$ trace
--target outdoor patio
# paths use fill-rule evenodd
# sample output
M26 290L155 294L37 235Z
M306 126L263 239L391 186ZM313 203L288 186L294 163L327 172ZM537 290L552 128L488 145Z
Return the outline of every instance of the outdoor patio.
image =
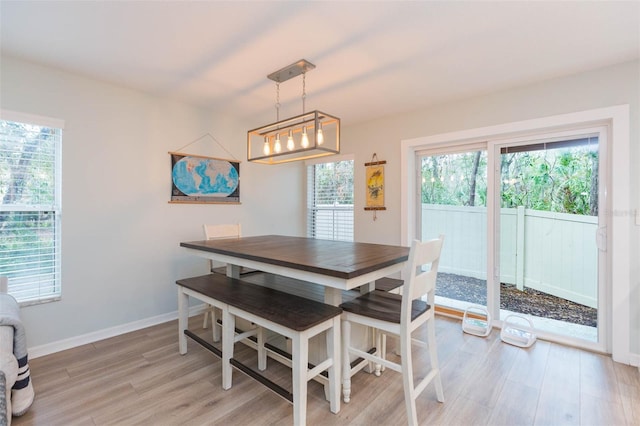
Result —
M500 308L508 311L540 317L544 317L561 321L593 327L597 327L597 310L595 309L525 287L524 291L520 291L513 285L501 284ZM460 275L439 272L436 287L436 295L486 306L486 281Z

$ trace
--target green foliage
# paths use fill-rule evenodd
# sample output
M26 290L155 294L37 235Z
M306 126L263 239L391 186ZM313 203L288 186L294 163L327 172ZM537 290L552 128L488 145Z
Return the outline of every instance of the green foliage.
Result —
M0 256L3 260L0 264L0 274L14 278L23 276L30 280L34 270L38 271L40 282L45 282L45 274L53 274L55 267L55 214L51 211L55 203L55 174L56 136L58 130L40 126L0 120Z
M529 209L587 215L597 215L598 151L586 146L568 147L501 154L501 207L512 208L523 206ZM423 157L422 164L422 203L463 206L486 206L487 189L486 166L486 151L471 152Z
M422 203L467 206L473 205L480 206L486 205L486 151L431 156L422 158Z
M598 155L596 151L590 150L586 147L573 147L569 148L521 152L502 155L501 182L501 206L508 208L520 206L537 210L587 215L597 215L597 169Z
M0 199L3 205L52 205L54 201L54 180L55 154L54 140L51 136L57 130L44 127L0 120Z
M315 171L316 204L333 205L353 205L354 202L353 197L354 193L353 188L353 160L331 162L314 165Z

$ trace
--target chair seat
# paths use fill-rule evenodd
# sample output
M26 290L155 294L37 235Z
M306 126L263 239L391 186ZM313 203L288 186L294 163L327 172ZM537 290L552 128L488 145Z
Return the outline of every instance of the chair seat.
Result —
M403 280L393 278L386 277L376 280L375 285L375 289L378 290L385 291L389 292L398 288L402 286L404 282Z
M412 243L408 261L403 272L402 295L377 289L340 305L343 310L342 319L342 382L344 403L351 401L351 377L363 368L368 365L377 377L385 367L401 373L408 424L412 426L418 426L416 398L425 390L429 383L434 382L437 400L444 403L444 394L438 362L434 316L431 308L435 303L435 287L440 256L444 236L440 234L439 238L423 242L416 239ZM412 349L414 344L428 348L431 370L416 383L414 379ZM354 346L351 338L352 324L368 327L373 331L374 347L369 350L363 350L360 344ZM399 345L400 362L386 359L386 333L395 335ZM427 340L412 337L412 331L426 324ZM389 279L376 282L376 287L382 287L386 284L392 284L394 279Z
M379 290L375 290L350 301L339 305L344 311L384 321L400 324L402 296L400 295ZM430 309L429 305L420 299L412 300L411 320L412 321Z

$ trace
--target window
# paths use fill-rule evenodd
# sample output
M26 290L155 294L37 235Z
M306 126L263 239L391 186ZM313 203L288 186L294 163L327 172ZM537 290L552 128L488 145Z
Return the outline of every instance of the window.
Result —
M354 163L352 159L312 164L307 166L307 186L308 190L307 199L307 235L312 238L349 241L353 241L354 237L353 183Z
M60 269L60 166L61 140L63 123L57 120L1 111L0 132L0 274L8 277L10 293L23 305L56 299L61 296Z

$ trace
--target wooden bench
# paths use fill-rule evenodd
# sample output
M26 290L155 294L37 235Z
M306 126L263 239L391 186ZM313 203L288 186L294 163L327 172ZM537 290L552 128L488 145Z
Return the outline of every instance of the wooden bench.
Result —
M232 366L262 383L292 403L294 411L294 424L304 424L306 419L307 381L325 371L328 372L330 410L336 414L340 408L340 380L338 376L340 365L340 308L218 274L202 276L178 280L179 330L179 345L181 355L187 352L186 336L191 337L203 344L202 340L187 329L189 297L193 297L220 309L222 313L222 351L205 342L204 346L222 358L222 389L229 389L232 384ZM258 369L263 371L267 363L263 327L291 339L292 352L291 360L293 389L291 393L244 364L233 358L234 343L251 335L257 336ZM308 362L308 351L309 339L325 331L326 335L328 356L326 360L310 368ZM235 328L236 317L249 321L258 327L236 335Z

